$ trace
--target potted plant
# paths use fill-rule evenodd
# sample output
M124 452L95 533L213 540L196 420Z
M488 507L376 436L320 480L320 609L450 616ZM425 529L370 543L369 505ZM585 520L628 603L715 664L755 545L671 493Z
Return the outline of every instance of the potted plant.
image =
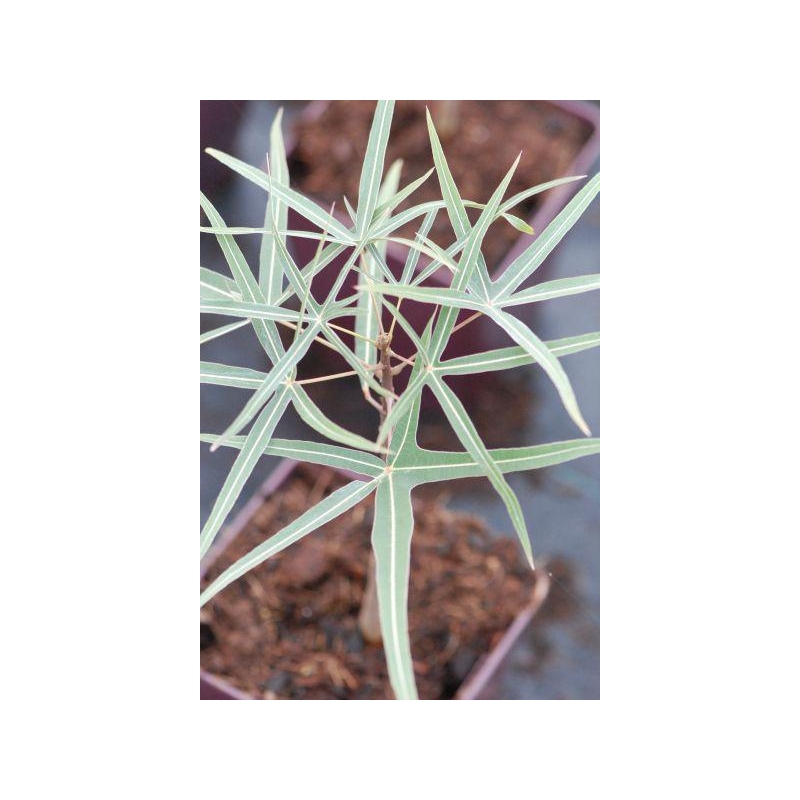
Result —
M428 123L436 173L449 218L456 221L453 244L444 249L421 231L412 239L391 236L392 212L411 192L399 190L391 172L383 179L385 154L394 103L380 100L376 108L361 173L358 197L349 226L290 186L279 120L273 127L267 172L212 149L208 153L269 192L264 229L228 227L205 196L200 201L210 225L201 229L217 237L231 270L232 279L201 270L201 311L240 319L212 333L220 336L239 325L251 325L273 367L263 374L227 365L202 363L202 380L253 389L249 399L224 432L203 435L214 449L226 445L240 451L201 533L201 559L209 552L243 485L262 453L279 454L328 469L325 487L320 481L299 492L309 505L206 582L200 598L203 606L244 576L312 533L374 498L371 526L372 559L361 568L365 583L357 621L359 637L366 643L382 642L391 690L398 699L417 699L417 680L427 667L412 658L407 607L414 514L411 492L429 483L479 475L486 476L502 498L531 570L534 566L531 544L519 502L504 476L510 472L563 462L599 452L599 441L591 437L559 357L599 344L596 332L545 343L508 309L599 288L596 274L542 283L529 289L520 289L599 191L599 175L588 182L540 235L499 276L491 277L480 251L489 227L509 212L503 200L519 157L471 224L452 177L431 118ZM538 363L556 387L566 410L585 438L539 446L492 450L486 447L464 407L444 378L453 375L479 375L530 363ZM377 414L373 440L338 426L312 399L305 387L309 382L358 379L367 411ZM439 453L419 447L417 440L421 397L424 389L432 391L465 450ZM454 358L442 357L453 332L484 316L504 330L516 346ZM297 365L316 342L339 354L347 370L298 381ZM274 440L276 425L289 404L326 442ZM256 233L263 238L258 277L253 276L236 242L236 236ZM285 244L292 235L316 241L314 257L298 265ZM393 239L406 246L409 254L399 277L386 264L386 244ZM346 259L323 295L315 291L314 278L339 255ZM431 309L425 327L416 330L401 309L411 299ZM285 228L289 207L317 226L320 233ZM448 287L424 285L425 279L442 266L453 276ZM413 349L396 351L394 331L403 329ZM416 274L414 253L426 254L431 264ZM352 272L359 275L355 293L341 291ZM292 331L289 341L278 335L279 326ZM349 676L339 673L346 689ZM470 315L458 323L461 310ZM446 585L447 574L436 577Z

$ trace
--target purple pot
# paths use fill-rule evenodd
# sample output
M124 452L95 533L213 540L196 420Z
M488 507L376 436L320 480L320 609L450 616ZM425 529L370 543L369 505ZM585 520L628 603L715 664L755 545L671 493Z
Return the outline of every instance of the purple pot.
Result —
M549 581L545 573L539 573L529 603L521 610L495 647L478 661L454 696L456 700L493 699L512 648L528 626L546 598L549 588ZM298 463L289 459L284 459L220 535L201 564L201 578L206 574L209 568L221 554L242 531L262 503L282 486ZM200 669L200 700L250 700L261 699L247 694L232 686L224 679ZM349 479L365 477L346 470L334 470Z

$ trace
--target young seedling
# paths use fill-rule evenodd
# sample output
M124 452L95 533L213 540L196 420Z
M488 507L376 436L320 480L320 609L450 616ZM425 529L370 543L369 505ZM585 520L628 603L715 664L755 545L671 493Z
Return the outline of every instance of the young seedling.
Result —
M395 163L381 179L394 102L381 100L377 105L363 166L357 202L349 225L290 187L279 114L272 128L267 172L211 148L207 152L268 192L264 228L229 228L204 196L200 200L210 225L200 229L217 237L231 271L232 279L201 267L201 311L240 319L201 336L201 343L251 324L272 366L268 373L201 361L201 381L243 388L252 393L239 414L221 434L201 434L202 441L240 451L201 532L201 559L211 545L261 455L269 454L332 467L343 467L363 476L329 495L229 567L201 593L201 606L246 572L374 494L373 562L359 622L364 638L383 641L392 688L397 699L417 699L409 640L407 610L411 541L414 525L410 492L422 484L485 475L502 498L531 568L535 562L521 505L505 477L508 473L550 466L599 452L599 440L591 438L560 357L600 345L598 332L545 342L507 309L599 288L598 274L552 281L519 290L599 192L599 175L588 181L558 216L500 276L493 280L481 253L482 242L493 222L527 229L527 225L509 212L521 200L576 177L552 181L503 200L517 161L485 204L460 198L429 114L428 127L442 199L392 213L431 173L398 190L401 164ZM585 437L545 445L487 449L463 405L444 379L538 363L557 389L565 409ZM358 379L366 402L376 410L376 439L370 440L338 426L312 401L303 384L334 379ZM517 345L443 361L443 353L452 334L482 315L497 323ZM427 385L433 392L463 446L463 452L435 452L417 445L421 393ZM297 381L296 366L315 343L339 353L347 369L316 378ZM327 443L272 438L279 420L290 404ZM317 273L342 253L347 258L324 302L315 300L310 288ZM446 210L454 232L454 243L444 250L426 237L439 211ZM315 258L298 266L285 245L289 235L319 240ZM431 314L424 332L416 331L400 311L404 299L430 304ZM248 233L262 236L258 276L253 275L235 239ZM406 245L409 254L399 277L392 273L385 256L389 240ZM286 230L289 207L314 224L321 233ZM423 286L425 279L444 265L453 273L449 288ZM400 326L413 344L413 352L398 354L391 347L396 326ZM413 241L392 236L399 227L414 219L422 221ZM355 273L358 282L356 294L339 299L345 281ZM403 369L411 370L405 390L398 396L393 379ZM277 326L293 329L290 346L284 348ZM474 226L466 214L468 206L481 209ZM460 324L455 323L462 308L474 312ZM420 272L419 255L432 259ZM353 336L353 346L346 344L341 334ZM300 310L288 305L296 295Z

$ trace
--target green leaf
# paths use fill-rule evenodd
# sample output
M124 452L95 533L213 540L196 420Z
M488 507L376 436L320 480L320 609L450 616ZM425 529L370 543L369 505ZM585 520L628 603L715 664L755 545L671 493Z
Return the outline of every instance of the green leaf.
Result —
M357 214L346 196L343 196L343 201L346 209L354 225L356 224Z
M430 113L426 107L427 125L436 169L442 194L453 229L459 239L465 238L470 232L471 225L462 199L459 194L447 162ZM484 297L488 296L490 282L484 258L479 255L477 274L470 287L473 291ZM466 285L457 287L466 289Z
M407 604L410 567L410 547L414 524L410 493L411 483L390 473L378 484L371 541L375 557L376 581L381 631L391 685L397 700L418 700L414 676L408 628Z
M506 298L539 267L544 260L576 222L597 194L600 187L600 175L596 174L576 195L545 229L535 241L512 262L494 284L492 288L492 297L498 300Z
M200 339L200 343L201 345L230 332L250 324L250 320L244 320L230 324L213 329L201 334Z
M417 235L419 241L411 240L400 237L388 237L388 241L396 242L407 247L418 251L426 255L440 265L445 265L454 273L458 270L458 265L450 253L454 248L445 250L419 231ZM422 278L418 276L413 283L421 282ZM433 268L425 270L429 273Z
M424 365L432 364L432 356L428 345L423 342L424 336L421 338L416 332L413 327L399 310L399 309L388 301L384 301L391 314L397 321L403 329L420 355ZM432 315L425 329L432 324L433 316Z
M427 180L427 179L434 171L433 167L429 171L419 178L413 181L401 190L392 196L388 198L379 197L379 205L376 209L373 215L373 224L379 223L385 215L390 213Z
M434 370L443 375L476 374L513 368L536 363L536 359L523 347L517 346L489 351L446 360L435 366ZM587 349L599 346L600 340L599 332L596 332L550 341L544 343L552 354L558 358Z
M242 410L231 424L225 430L211 448L213 452L226 441L228 437L239 432L251 420L255 417L261 407L280 384L288 378L295 365L302 357L310 346L321 325L315 322L305 329L276 363L265 379L252 395Z
M382 222L370 232L369 236L370 240L374 240L387 237L394 231L402 227L409 222L432 211L437 211L445 207L443 201L430 201L407 209L388 219Z
M584 174L579 176L572 176L558 179L547 182L525 190L515 195L508 200L503 202L500 208L501 212L506 212L521 202L531 197L557 186L587 177Z
M285 230L288 226L288 206L278 197L270 193L266 204L264 227L271 230L274 234L262 236L259 258L259 285L266 300L270 302L275 301L282 293L284 267L275 241L276 231ZM281 127L283 109L279 108L271 127L269 161L272 184L289 188L289 173Z
M267 444L290 399L289 391L284 386L262 410L248 434L215 502L209 517L201 532L200 545L200 554L201 558L207 551L227 515L235 503L246 481Z
M530 565L533 569L533 559L530 541L521 507L515 494L503 476L502 472L480 438L474 425L459 399L437 374L431 373L429 383L441 405L443 410L460 441L493 485L506 506L508 513Z
M263 451L265 455L270 455L327 466L345 469L371 477L376 477L384 473L385 463L378 458L368 453L325 443L309 442L298 440L288 440L273 438ZM246 439L246 436L238 435L230 438L224 445L235 449L241 449ZM200 438L201 442L214 442L217 438L217 434L201 434Z
M581 414L575 395L568 377L558 360L541 340L523 323L506 312L496 308L488 308L486 314L505 330L511 338L521 346L540 364L556 387L563 404L572 419L582 432L587 436L591 435L588 427Z
M378 351L374 343L381 329L381 298L362 293L358 297L356 306L361 315L356 321L355 329L357 334L353 348L357 357L368 364L374 364L378 359ZM381 282L380 268L387 280L394 280L386 261L386 241L369 244L367 253L362 256L364 272L372 282ZM395 195L400 181L400 173L403 167L403 159L397 159L389 169L378 194L378 204ZM361 381L361 390L366 392L368 385L366 381Z
M374 452L386 452L386 448L380 446L376 443L343 428L325 416L308 395L301 385L291 384L294 405L302 419L315 430L333 441L348 445L354 448Z
M356 357L360 359L367 364L375 364L377 360L377 353L376 342L380 327L380 314L381 300L369 291L365 291L358 296L357 308L362 314L356 319L355 332L364 338L355 337L354 350ZM372 289L381 279L375 259L366 254L362 258L363 272ZM362 390L366 390L368 385L367 381L362 381Z
M428 377L428 372L422 368L430 343L432 320L429 321L421 338L422 349L418 350L423 356L416 359L405 390L401 394L398 401L391 405L378 434L378 441L383 442L390 431L394 431L391 446L394 457L391 463L394 465L402 461L412 451L416 448L416 438L421 402L421 394Z
M544 282L531 288L510 296L497 304L503 307L532 303L582 293L600 288L600 274L593 274L577 277L561 279Z
M276 321L289 321L294 323L298 322L298 312L291 310L258 303L221 299L217 300L200 300L200 312L253 319L262 319ZM307 316L302 317L304 322L313 321Z
M514 215L507 213L502 213L502 206L498 213L498 215L504 219L516 229L524 233L531 234L534 232L532 227L524 220ZM478 203L473 201L463 200L463 205L468 208L483 209L485 208L485 204Z
M476 223L469 232L469 235L458 263L458 269L453 278L451 288L462 292L466 291L480 256L480 248L484 237L496 215L497 210L520 159L519 155L487 204ZM458 316L458 309L451 307L445 307L440 315L433 333L432 350L434 357L438 359L446 345Z
M420 250L416 248L409 248L407 257L401 274L400 283L405 284L409 283L414 275L419 258ZM435 209L428 212L417 234L421 239L427 236L435 220L438 211Z
M200 361L200 383L228 386L236 388L255 389L266 379L267 375L256 370L240 367L230 366L217 363Z
M396 194L398 190L400 177L403 165L403 159L396 159L387 171L384 179L381 185L377 201L379 205L391 200ZM374 220L378 210L377 208L373 215Z
M377 104L373 119L360 179L356 223L356 238L360 241L364 240L378 202L386 150L394 107L394 101L379 100Z
M300 238L314 240L319 240L324 238L330 242L344 246L352 246L352 242L339 239L329 234L325 235L321 232L289 229L276 229L272 227L258 227L230 226L222 228L214 226L200 226L200 233L217 234L224 233L231 236L258 235L269 237L276 236L285 242L287 238Z
M238 245L232 236L218 233L216 237L231 271L237 287L244 301L256 303L267 303ZM251 318L253 327L259 341L273 364L278 360L283 352L282 344L274 323L259 319ZM201 192L200 197L201 205L209 220L215 226L223 229L226 227L224 221L211 203Z
M353 242L353 236L345 227L318 205L301 194L287 187L276 184L272 186L272 194L280 199L318 227L323 229L327 227L336 237L344 241ZM228 166L239 174L266 190L270 190L270 182L266 173L235 158L213 148L206 148L205 152Z
M531 235L534 234L534 229L523 219L507 213L504 213L500 215L513 227L517 230L525 234Z
M210 299L215 296L218 298L225 297L239 300L243 299L235 282L220 273L200 266L200 279L201 297L206 297Z
M511 473L552 466L599 453L600 447L600 439L578 439L533 446L516 448L494 449L488 451L492 459L503 474ZM427 483L465 478L479 477L485 474L484 469L469 453L459 453L439 452L420 450L414 462L395 467L394 472L409 478L414 484Z
M420 396L427 379L427 373L420 373L410 379L405 389L396 402L392 403L384 421L379 430L378 437L378 442L383 444L389 434L397 425L403 416L408 413L416 399Z
M368 482L354 481L334 492L307 511L294 521L241 558L227 569L205 589L200 598L201 607L233 581L306 535L339 516L373 492L376 485L376 479Z
M410 299L426 303L439 305L450 308L460 308L478 311L484 311L488 308L487 304L463 292L452 289L395 284L376 285L371 287L363 284L356 286L366 293L370 291L386 295Z
M357 308L362 315L356 319L355 331L361 338L356 337L354 344L355 356L368 364L374 364L377 360L377 350L375 344L381 325L380 298L371 298L366 294L360 294L357 300ZM363 271L373 283L381 280L379 269L385 259L387 246L386 242L369 245L369 252L362 256ZM379 190L377 202L381 203L394 195L398 188L403 161L399 158L391 166ZM362 380L362 390L367 391L368 384Z

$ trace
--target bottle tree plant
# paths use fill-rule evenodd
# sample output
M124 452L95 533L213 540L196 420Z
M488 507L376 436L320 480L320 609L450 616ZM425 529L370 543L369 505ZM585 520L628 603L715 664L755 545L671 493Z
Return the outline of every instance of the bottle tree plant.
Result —
M346 223L290 187L279 113L271 131L266 171L215 150L206 152L268 192L264 228L228 228L209 200L201 195L201 205L210 224L200 230L215 235L231 270L231 279L201 267L201 311L239 319L203 335L200 343L251 324L272 366L267 373L201 361L201 381L248 389L251 395L231 424L221 433L201 435L213 451L223 445L240 451L201 532L201 557L207 552L261 455L266 454L351 470L363 477L333 492L224 571L201 593L201 606L243 574L374 493L373 562L359 622L366 639L383 641L392 688L397 699L417 699L406 614L413 523L411 492L421 484L478 476L486 476L502 498L529 564L534 567L531 543L520 504L505 476L509 473L557 464L599 452L599 440L591 438L560 357L599 345L598 332L545 342L510 312L513 307L597 289L599 275L556 280L520 289L599 192L599 175L588 181L561 213L499 277L492 281L480 248L491 224L511 224L524 231L527 226L510 212L523 199L580 176L551 181L503 200L519 157L486 204L462 199L453 180L433 122L427 117L435 168L399 190L400 163L393 164L384 176L384 161L394 102L378 101L370 132L355 210L344 200L351 222ZM565 409L584 437L550 444L488 450L447 377L507 369L534 363L540 365L557 389ZM313 402L303 385L312 380L360 380L365 402L376 408L376 433L373 441L340 427ZM463 452L437 452L420 448L416 440L423 388L430 387L464 448ZM450 336L483 314L507 333L517 345L452 359L442 358ZM297 380L297 364L316 342L340 354L345 370L317 378ZM282 440L272 437L281 416L291 404L310 427L330 442ZM394 212L435 170L443 199ZM326 298L317 301L311 291L313 278L334 259L346 258ZM308 264L296 264L285 243L291 235L318 239L315 257ZM401 312L404 298L430 305L431 313L424 331L415 330ZM235 237L250 234L262 236L257 279L246 262ZM437 213L447 213L455 236L446 250L427 238ZM386 246L390 240L407 246L409 254L399 276L386 263ZM320 228L318 233L286 230L289 207ZM453 274L449 288L425 286L425 279L444 265ZM396 325L405 330L414 352L398 353L391 348ZM422 221L414 240L400 239L392 233L414 218ZM398 394L393 380L403 370L411 371L405 390ZM279 325L293 331L287 346L278 334ZM467 206L481 209L475 224L467 217ZM456 318L464 308L472 313L459 324ZM431 262L422 270L418 265L423 253Z

